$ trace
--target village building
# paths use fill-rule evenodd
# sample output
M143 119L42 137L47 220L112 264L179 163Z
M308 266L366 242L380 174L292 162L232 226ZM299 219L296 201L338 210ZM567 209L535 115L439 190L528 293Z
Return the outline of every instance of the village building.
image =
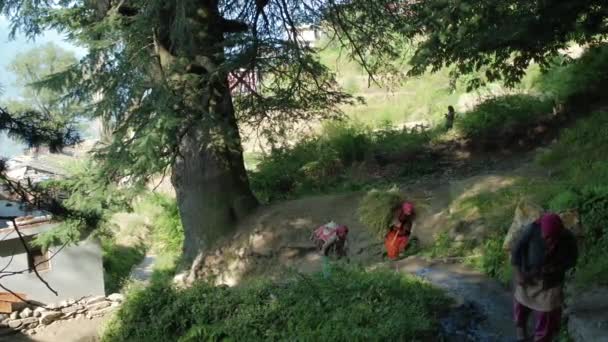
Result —
M104 295L104 277L102 261L102 251L99 242L94 239L86 239L78 243L65 246L53 246L45 250L32 244L32 240L39 234L49 231L57 227L59 223L53 222L51 217L42 212L25 209L17 203L6 200L0 198L0 217L17 217L17 226L28 246L31 253L27 253L19 235L14 228L11 220L0 219L0 274L7 275L0 280L1 284L12 291L25 295L26 299L37 302L47 304L94 295ZM35 274L34 267L40 275L58 294L53 294ZM0 294L5 290L0 289Z

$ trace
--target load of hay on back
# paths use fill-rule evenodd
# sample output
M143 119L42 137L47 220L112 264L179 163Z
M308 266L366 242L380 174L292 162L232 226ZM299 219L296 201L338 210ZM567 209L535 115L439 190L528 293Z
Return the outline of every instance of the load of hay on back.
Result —
M373 189L366 194L361 201L358 210L359 221L366 226L371 232L380 237L384 237L390 227L393 216L393 209L404 201L404 197L395 186L387 190L383 190Z

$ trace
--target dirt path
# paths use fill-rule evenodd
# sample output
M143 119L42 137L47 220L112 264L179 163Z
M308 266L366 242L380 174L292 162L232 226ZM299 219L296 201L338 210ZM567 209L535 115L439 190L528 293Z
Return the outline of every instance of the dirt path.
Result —
M157 256L152 254L146 254L144 258L141 263L134 267L131 273L131 278L135 280L140 281L145 283L148 282L152 275L154 268L156 262Z
M34 342L95 342L100 341L100 331L109 316L91 319L83 318L75 319L67 321L59 321L46 327L38 333L31 336L27 336L19 333L8 336L0 337L0 341L5 342L26 342L30 341Z
M435 261L429 261L419 257L411 257L395 262L392 266L398 271L415 275L445 290L448 294L456 299L457 304L449 314L441 321L443 338L448 341L457 341L484 342L488 341L505 342L515 340L514 329L511 320L511 312L512 300L510 294L497 282L460 264L452 264Z

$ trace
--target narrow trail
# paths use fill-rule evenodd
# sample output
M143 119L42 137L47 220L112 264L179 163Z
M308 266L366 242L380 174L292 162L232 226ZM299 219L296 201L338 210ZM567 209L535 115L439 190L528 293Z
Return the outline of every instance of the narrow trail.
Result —
M145 283L149 281L153 273L156 262L157 256L153 254L146 254L143 260L137 265L133 269L131 273L131 279Z
M456 302L448 314L441 321L441 334L445 341L498 342L514 341L515 337L511 316L512 299L510 293L498 282L487 277L460 264L429 260L418 257L410 257L405 259L394 262L392 266L398 271L411 274L421 278L445 290Z

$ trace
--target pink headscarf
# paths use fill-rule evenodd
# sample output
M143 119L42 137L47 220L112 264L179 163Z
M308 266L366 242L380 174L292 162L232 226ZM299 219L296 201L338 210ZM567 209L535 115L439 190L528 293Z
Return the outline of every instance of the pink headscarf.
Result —
M553 213L548 213L543 215L535 222L540 225L542 233L543 233L543 237L556 239L560 235L563 228L563 223L561 219L557 214Z
M401 207L403 214L405 214L407 216L415 214L414 213L414 207L413 203L407 201L402 204L402 209Z
M336 230L336 234L338 235L338 237L345 239L349 231L348 227L344 225L341 225L343 226L339 226Z

